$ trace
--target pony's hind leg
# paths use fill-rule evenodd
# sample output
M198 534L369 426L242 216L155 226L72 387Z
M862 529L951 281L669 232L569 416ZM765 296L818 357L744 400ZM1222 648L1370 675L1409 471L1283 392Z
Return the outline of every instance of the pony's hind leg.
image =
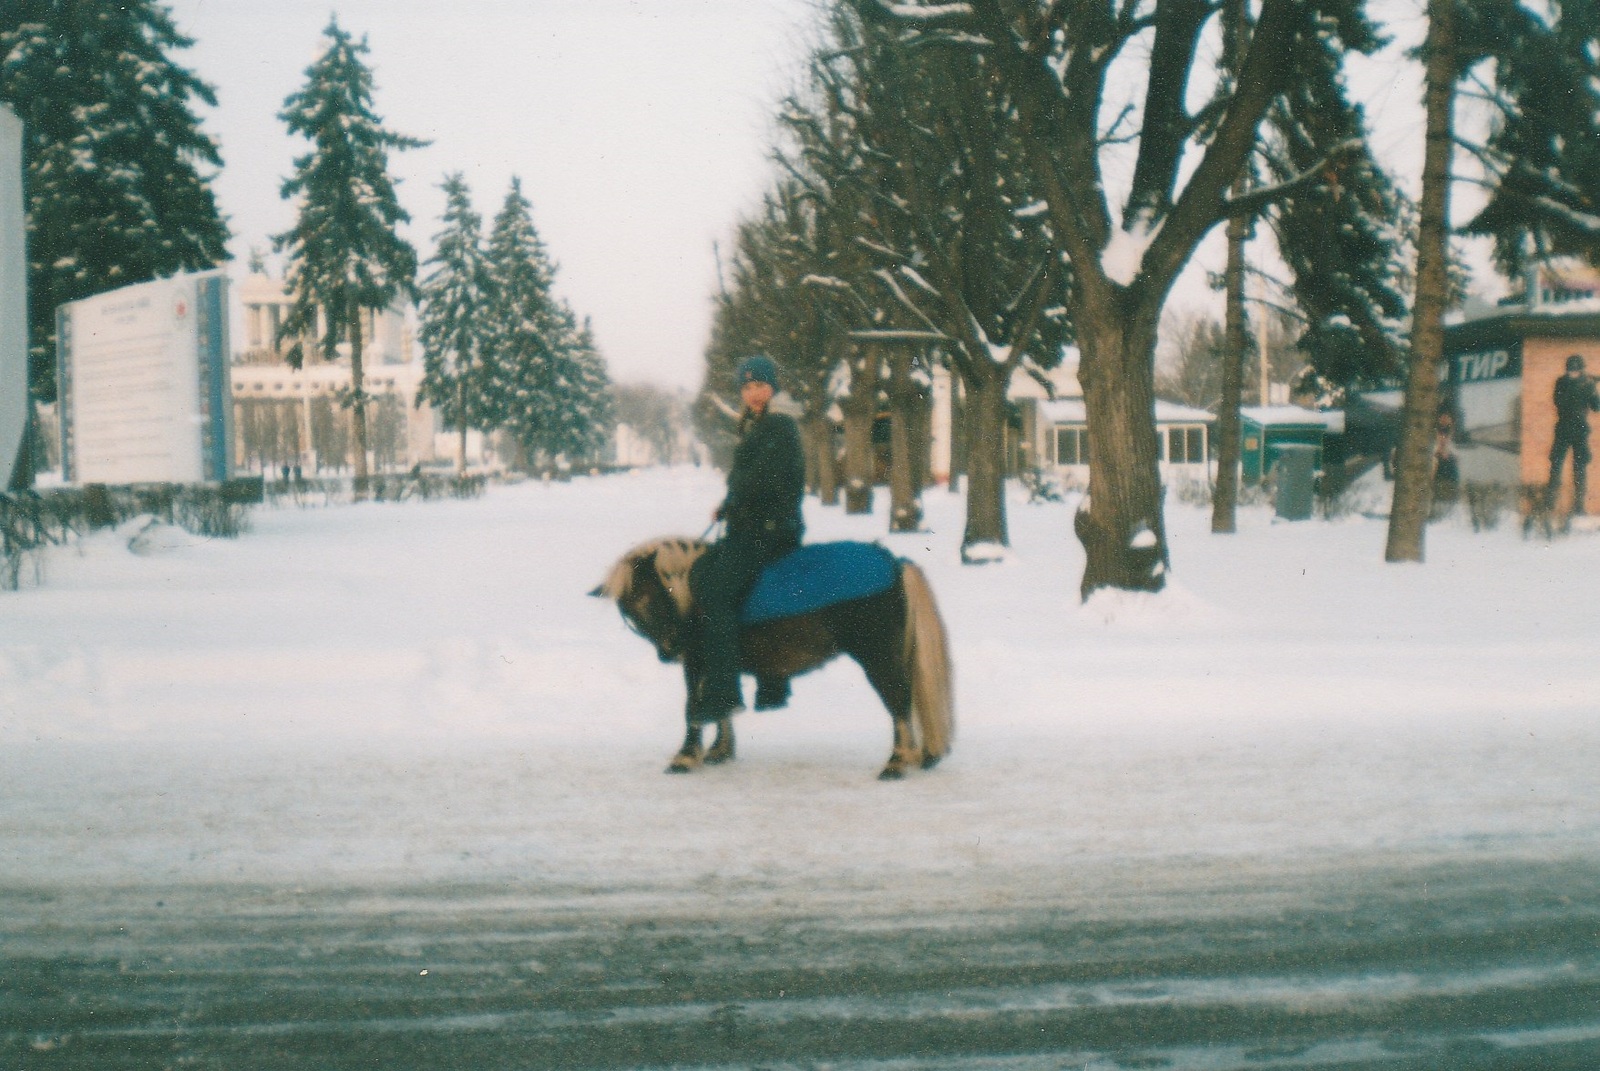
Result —
M708 765L717 765L733 760L735 756L735 741L731 717L716 721L717 732L712 744L704 756L704 763Z
M912 693L911 682L896 652L882 646L878 649L852 653L865 672L869 682L882 700L892 719L893 731L893 747L889 758L879 775L879 780L897 780L903 778L907 770L922 763L924 756L912 723Z
M890 757L878 776L880 780L898 780L903 778L908 768L923 761L922 752L916 741L912 726L908 715L896 715L893 719L894 743Z
M890 713L893 730L893 746L888 760L879 775L879 780L897 780L903 778L908 769L920 763L923 757L911 720L912 696L910 681L892 657L886 654L878 658L857 656L870 682Z

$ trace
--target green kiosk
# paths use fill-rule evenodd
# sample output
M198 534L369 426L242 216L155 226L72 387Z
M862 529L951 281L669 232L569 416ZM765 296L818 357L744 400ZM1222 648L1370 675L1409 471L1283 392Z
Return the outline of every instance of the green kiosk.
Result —
M1321 470L1324 439L1328 430L1326 414L1296 406L1241 407L1241 464L1243 483L1258 485L1273 466L1285 446L1310 446L1316 449L1314 469Z

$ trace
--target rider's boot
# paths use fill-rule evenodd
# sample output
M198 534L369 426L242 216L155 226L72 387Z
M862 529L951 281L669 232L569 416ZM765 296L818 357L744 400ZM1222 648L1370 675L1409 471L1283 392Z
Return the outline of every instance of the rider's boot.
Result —
M754 703L754 710L761 711L779 709L787 706L790 696L790 680L787 676L757 677L757 688Z

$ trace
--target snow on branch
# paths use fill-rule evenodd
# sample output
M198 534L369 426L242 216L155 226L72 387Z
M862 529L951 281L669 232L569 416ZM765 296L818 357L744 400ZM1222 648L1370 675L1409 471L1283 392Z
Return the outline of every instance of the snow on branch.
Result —
M848 291L852 290L851 285L838 277L809 274L799 280L799 285Z
M923 331L911 329L861 329L848 332L850 338L860 341L909 341L946 342L950 341L949 336L943 332L927 330Z
M1151 224L1147 213L1141 213L1127 227L1114 233L1101 255L1101 266L1107 278L1123 287L1131 285L1141 270L1145 253L1161 229L1162 221Z
M1539 196L1531 199L1532 204L1543 214L1561 221L1573 227L1592 234L1600 233L1600 216L1572 208L1546 196Z
M860 246L880 255L900 262L905 259L903 255L891 248L874 242L863 236L857 236L854 240Z
M954 45L973 47L981 49L988 49L993 47L993 42L988 38L981 35L963 32L943 32L938 34L914 40L909 43L914 47L919 47L925 44Z
M730 419L737 422L742 415L740 410L727 402L718 395L708 391L707 396L710 402L721 412Z
M893 273L884 269L878 269L871 274L880 279L891 292L898 302L930 331L938 332L938 328L933 322L902 289Z
M940 297L939 291L933 286L919 273L909 265L902 265L899 272L916 286L933 297Z
M909 22L932 23L947 22L954 18L971 18L974 12L970 4L962 2L933 4L927 5L879 0L879 7L892 17Z

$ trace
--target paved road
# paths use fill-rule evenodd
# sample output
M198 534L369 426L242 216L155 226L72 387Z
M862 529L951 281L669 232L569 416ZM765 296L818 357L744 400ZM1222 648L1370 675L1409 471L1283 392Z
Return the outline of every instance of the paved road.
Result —
M0 889L0 1070L63 1068L398 1069L764 1068L845 1071L992 1068L1008 1071L1133 1068L1556 1069L1600 1068L1600 862L1504 860L1269 872L1148 883L1129 868L1123 889L1090 907L1042 889L1026 906L856 910L845 894L831 906L793 912L735 904L720 918L699 917L645 890L548 890L463 886L350 890L266 888Z

